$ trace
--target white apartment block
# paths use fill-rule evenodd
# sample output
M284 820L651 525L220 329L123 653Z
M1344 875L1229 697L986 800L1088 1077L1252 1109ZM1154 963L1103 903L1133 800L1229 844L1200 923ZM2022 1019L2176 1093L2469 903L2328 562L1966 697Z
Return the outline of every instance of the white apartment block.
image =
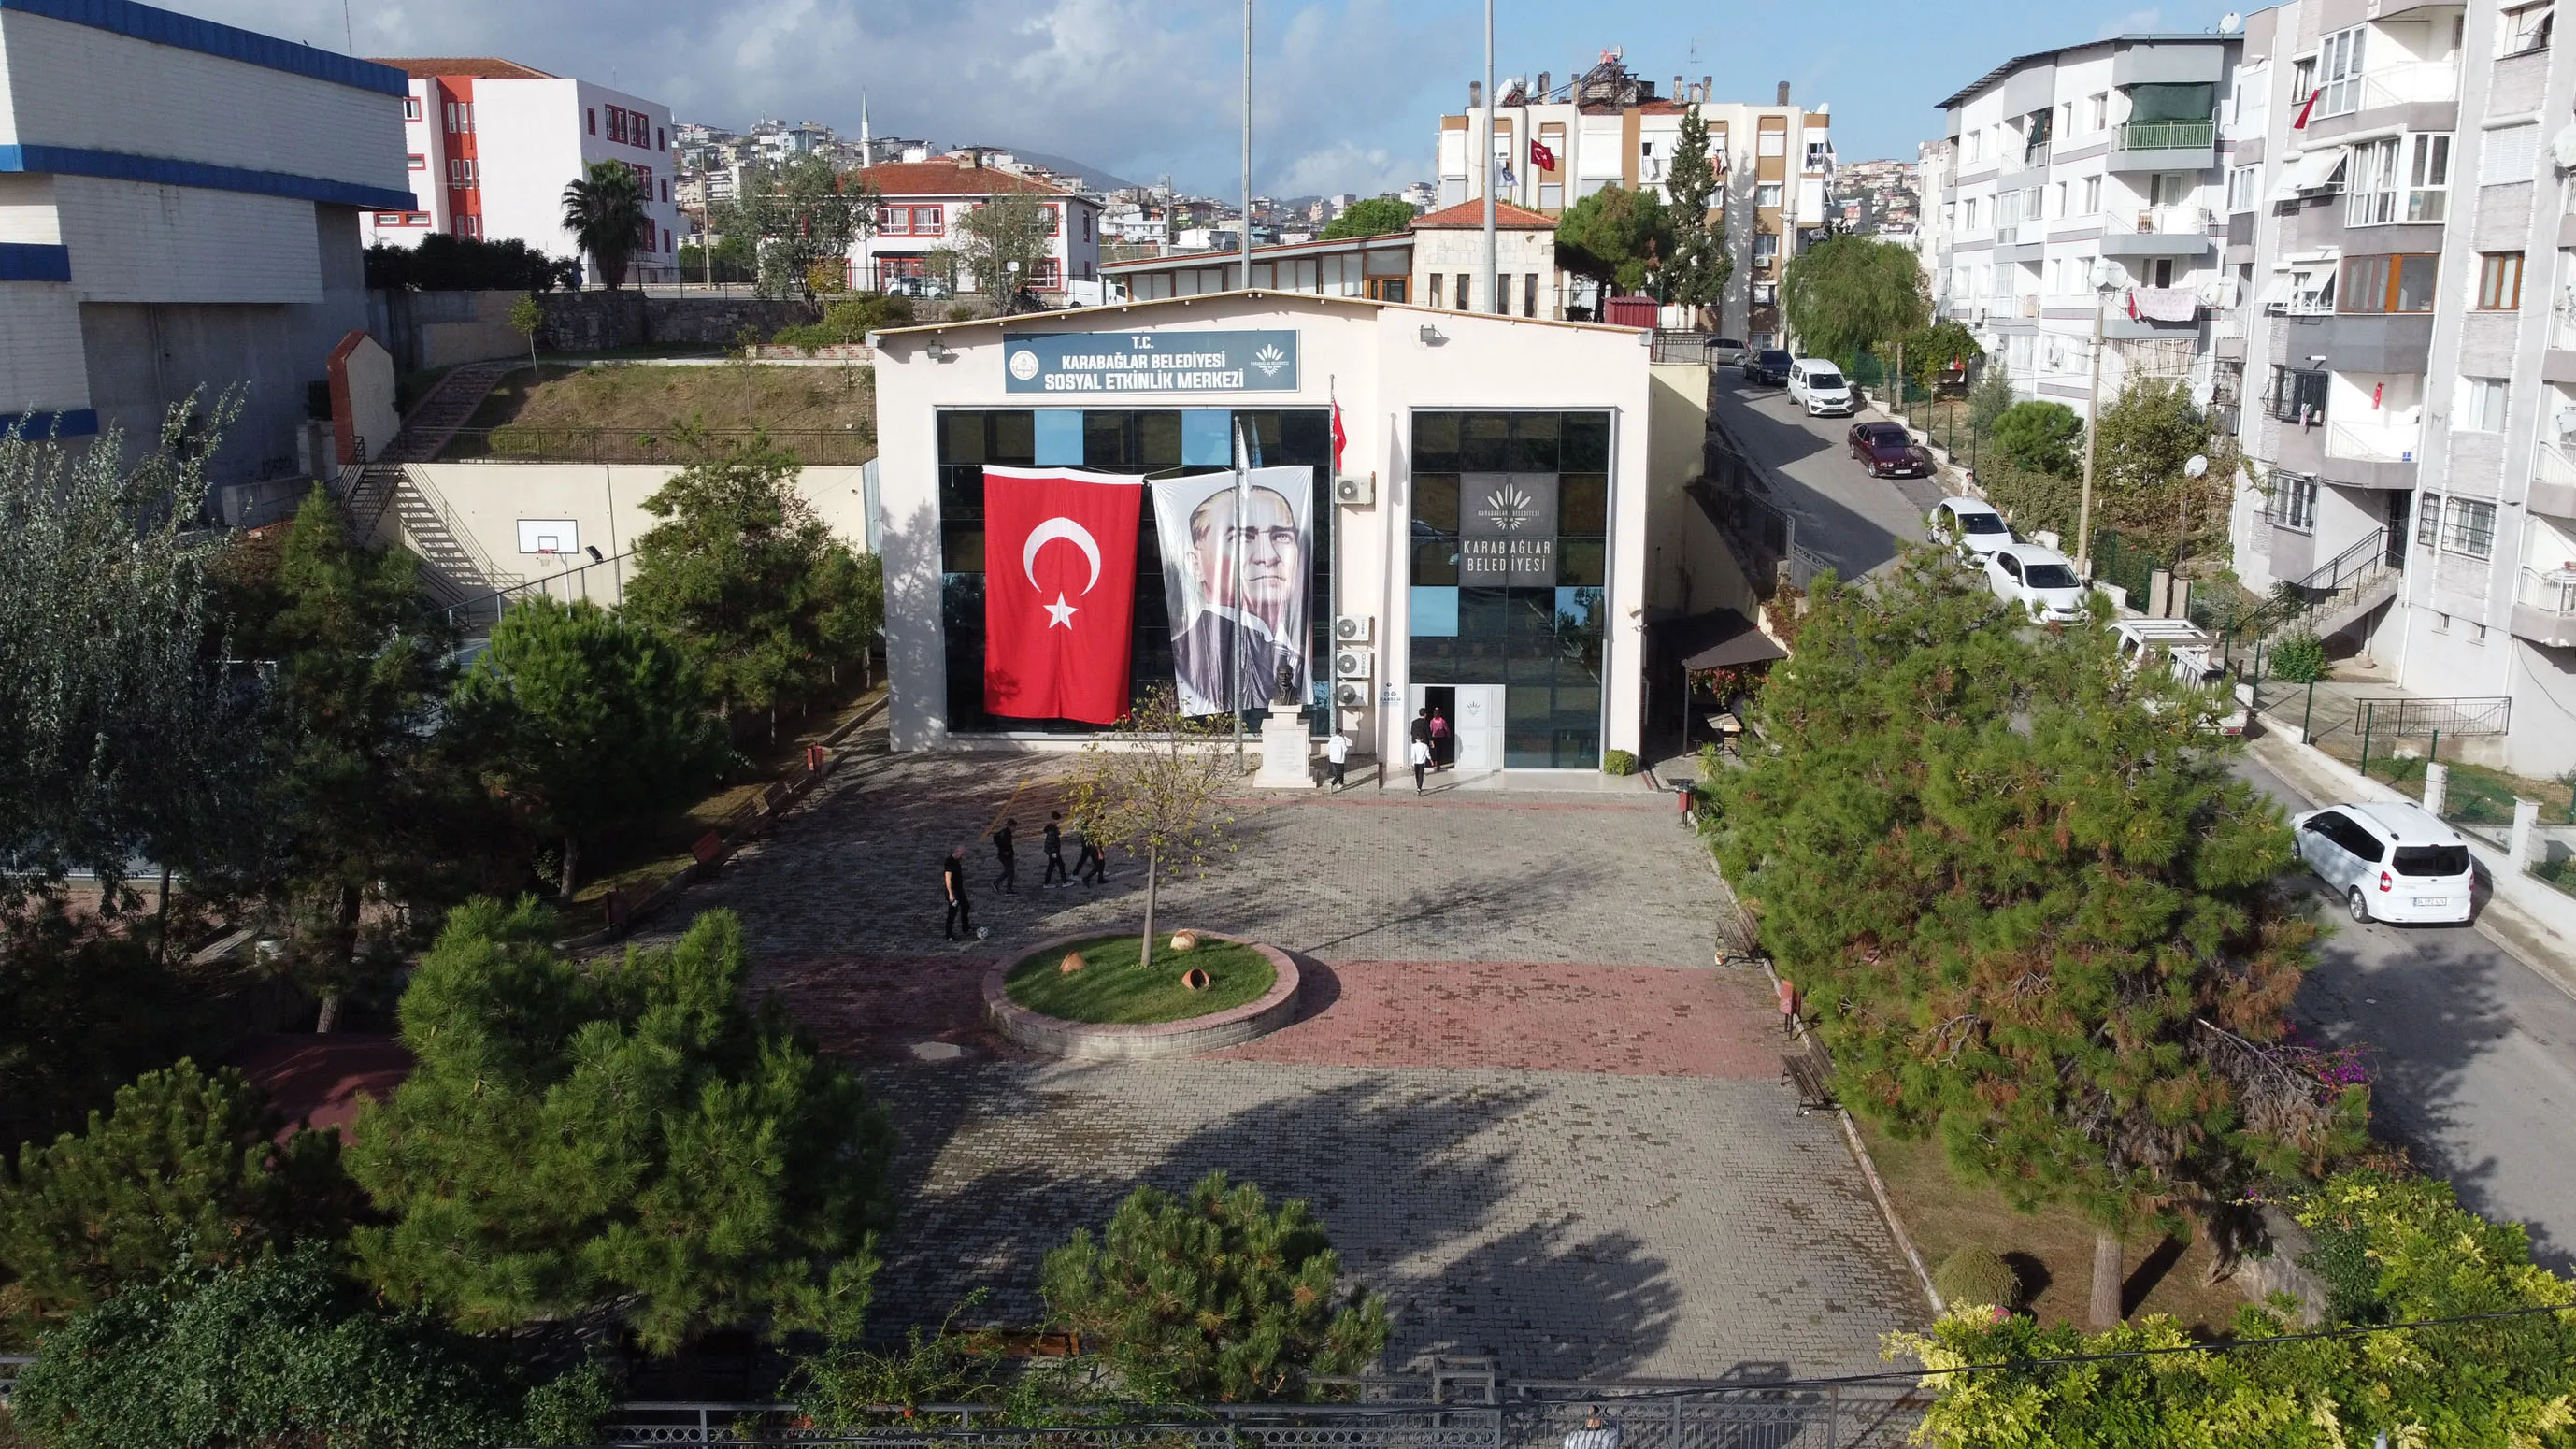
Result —
M1553 90L1548 76L1500 85L1502 104L1490 113L1492 165L1478 168L1472 158L1487 131L1488 113L1474 84L1466 111L1442 117L1438 144L1439 202L1442 209L1483 198L1489 176L1498 198L1552 219L1585 195L1610 187L1650 190L1669 203L1668 172L1685 112L1697 111L1710 132L1710 156L1721 172L1711 217L1725 221L1735 265L1727 293L1710 319L1716 331L1769 347L1783 336L1776 290L1788 257L1832 232L1828 188L1835 162L1826 109L1791 105L1785 82L1772 106L1714 101L1707 79L1687 86L1676 76L1672 96L1657 96L1655 84L1632 76L1614 56Z
M412 204L396 112L402 75L377 65L224 25L117 0L0 6L0 416L32 433L77 437L120 428L130 444L151 445L172 402L237 388L244 409L209 466L223 485L294 476L309 384L326 379L327 358L346 335L367 326L360 215Z
M2418 695L2511 700L2504 764L2529 776L2576 768L2576 216L2567 187L2576 152L2576 65L2557 66L2550 3L2299 0L2246 17L2243 59L2224 119L2233 148L2226 261L2244 291L2248 394L2240 438L2252 463L2233 517L2236 569L2250 589L2288 583L2338 603L2327 623Z
M581 259L586 281L604 281L562 221L562 190L597 160L616 160L633 169L646 192L647 226L628 262L628 281L677 281L676 244L683 227L672 190L677 166L669 107L578 79L559 77L502 59L483 58L395 58L378 61L410 77L401 105L410 178L419 202L408 210L377 211L371 218L371 241L411 247L433 230L461 237L520 240L550 256Z
M853 174L881 196L875 227L854 241L850 253L852 287L877 291L904 278L937 274L944 255L959 251L959 219L998 193L1024 193L1039 196L1050 226L1051 248L1025 286L1039 295L1098 294L1103 206L1099 199L985 163L979 152L970 151L934 159L880 164ZM960 286L975 286L972 277L961 275Z
M2106 339L2099 386L2108 399L2135 374L2188 381L2202 405L2231 406L2237 379L2216 357L2217 317L2235 299L2218 255L2224 242L2225 139L2219 134L2218 105L2232 85L2239 43L2233 35L2129 35L2014 57L1941 103L1948 117L1943 151L1926 150L1923 249L1940 315L1969 323L1989 356L2005 360L2019 396L2054 400L2089 414L2096 315Z

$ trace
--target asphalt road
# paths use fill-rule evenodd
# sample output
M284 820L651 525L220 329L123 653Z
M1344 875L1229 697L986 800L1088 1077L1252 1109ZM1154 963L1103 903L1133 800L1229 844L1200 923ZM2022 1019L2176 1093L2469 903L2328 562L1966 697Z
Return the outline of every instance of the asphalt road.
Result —
M2537 1259L2561 1271L2576 1267L2576 998L2474 927L2358 926L2317 886L2328 931L2318 963L2293 1005L2293 1019L2310 1039L2329 1045L2364 1044L2373 1076L2375 1131L2406 1146L2419 1165L2454 1182L2464 1207L2527 1225ZM1853 578L1890 565L1898 542L1925 539L1927 514L1944 490L1932 479L1885 480L1869 477L1843 450L1849 419L1807 419L1778 388L1746 388L1732 369L1720 371L1711 398L1720 420L1770 477L1774 502L1795 518L1798 541ZM2258 760L2242 760L2239 773L2293 812L2318 804Z
M1944 493L1937 479L1880 479L1871 477L1846 451L1845 436L1854 418L1807 418L1780 387L1746 387L1735 368L1717 369L1711 400L1719 420L1772 480L1772 502L1795 519L1796 542L1832 563L1843 578L1854 578L1887 566L1895 559L1897 542L1928 541L1927 515Z
M2473 927L2356 925L2310 876L2331 931L2292 1009L2301 1030L2326 1045L2364 1044L2374 1078L2375 1130L2407 1147L2419 1165L2454 1182L2463 1205L2484 1215L2526 1224L2537 1259L2562 1271L2576 1265L2576 1039L2576 999ZM2327 802L2313 801L2259 761L2245 759L2238 773L2294 812Z

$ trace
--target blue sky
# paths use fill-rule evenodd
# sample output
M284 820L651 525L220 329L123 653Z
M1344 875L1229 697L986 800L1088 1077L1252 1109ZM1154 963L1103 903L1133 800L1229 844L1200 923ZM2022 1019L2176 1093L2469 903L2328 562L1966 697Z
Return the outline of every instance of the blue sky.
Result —
M671 103L681 116L739 128L760 115L819 120L855 134L864 89L878 133L1023 147L1073 157L1136 181L1169 174L1181 187L1229 195L1236 189L1240 6L1227 0L559 0L344 0L311 0L160 0L170 7L337 50L351 34L359 54L501 55L556 73L579 75ZM2134 30L2209 30L2225 5L2139 6L2126 0L1699 0L1654 0L1607 7L1497 0L1497 74L1567 73L1617 45L1637 72L1667 87L1674 75L1712 75L1723 97L1765 101L1785 79L1799 101L1830 103L1841 157L1907 156L1939 127L1932 103L2012 54ZM1463 105L1468 81L1481 75L1481 7L1456 0L1256 0L1255 188L1277 194L1373 192L1429 177L1437 115Z

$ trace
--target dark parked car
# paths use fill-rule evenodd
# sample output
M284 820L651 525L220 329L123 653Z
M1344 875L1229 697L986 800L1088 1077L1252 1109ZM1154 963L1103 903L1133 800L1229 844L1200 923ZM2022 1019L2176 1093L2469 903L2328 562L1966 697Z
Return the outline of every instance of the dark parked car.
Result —
M1785 387L1793 362L1791 354L1785 350L1767 349L1750 353L1743 365L1743 375L1746 382Z
M1906 427L1892 422L1862 422L1854 425L1848 430L1847 439L1850 455L1863 462L1873 475L1885 477L1906 476L1930 476L1935 467L1928 450L1912 443Z

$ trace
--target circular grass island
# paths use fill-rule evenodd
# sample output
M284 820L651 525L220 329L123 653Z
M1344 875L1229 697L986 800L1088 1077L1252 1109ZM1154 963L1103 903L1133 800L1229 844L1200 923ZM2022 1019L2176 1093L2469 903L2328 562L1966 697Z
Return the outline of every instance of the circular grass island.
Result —
M1160 936L1150 968L1140 968L1141 936L1095 935L1049 941L992 968L983 986L988 1019L1003 1036L1033 1050L1074 1058L1135 1058L1191 1054L1245 1042L1287 1024L1295 1015L1300 973L1286 954L1272 947L1196 930L1197 947L1174 952ZM1070 953L1082 956L1084 969L1066 973L1061 965ZM1194 989L1185 978L1203 972L1205 982Z

